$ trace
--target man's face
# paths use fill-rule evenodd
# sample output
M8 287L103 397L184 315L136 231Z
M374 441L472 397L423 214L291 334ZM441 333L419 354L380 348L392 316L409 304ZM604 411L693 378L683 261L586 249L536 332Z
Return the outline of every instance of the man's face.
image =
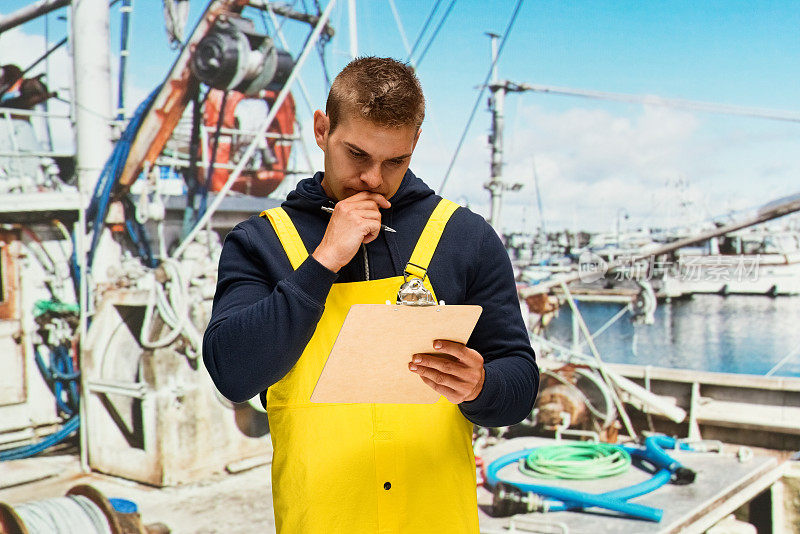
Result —
M418 140L420 131L412 126L390 127L379 125L359 117L344 116L331 134L329 118L319 109L314 116L314 130L317 143L324 153L324 176L322 185L327 195L337 201L342 200L362 191L374 192L390 199L398 189L405 173L409 166L411 156Z

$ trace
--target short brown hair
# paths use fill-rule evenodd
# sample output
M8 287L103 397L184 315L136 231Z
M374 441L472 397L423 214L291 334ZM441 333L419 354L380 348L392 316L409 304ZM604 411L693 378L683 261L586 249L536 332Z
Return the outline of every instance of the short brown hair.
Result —
M424 120L425 110L425 102L420 83L411 67L394 59L369 56L354 59L338 74L331 86L326 105L326 114L329 118L331 133L346 113L354 113L362 118L383 126L397 127L412 125L418 130Z

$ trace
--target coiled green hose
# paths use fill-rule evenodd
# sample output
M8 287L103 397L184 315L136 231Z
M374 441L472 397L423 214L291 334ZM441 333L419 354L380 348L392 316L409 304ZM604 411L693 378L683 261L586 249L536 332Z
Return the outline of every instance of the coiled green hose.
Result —
M621 474L628 470L631 463L630 454L620 446L604 443L579 442L570 444L546 446L534 449L528 456L520 459L519 466L520 471L529 476L542 479L559 479L582 480L603 478Z

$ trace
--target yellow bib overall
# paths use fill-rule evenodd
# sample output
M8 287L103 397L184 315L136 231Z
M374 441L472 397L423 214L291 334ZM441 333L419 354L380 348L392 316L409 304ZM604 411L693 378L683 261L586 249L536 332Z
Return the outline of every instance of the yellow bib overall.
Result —
M473 426L461 413L458 407L442 396L435 404L325 404L308 402L351 304L394 302L404 276L383 279L334 284L326 300L324 312L309 343L291 372L267 390L267 408L274 453L272 466L273 500L278 534L350 534L365 533L388 534L475 534L479 532L476 493L476 473L471 439ZM449 218L458 206L450 201L441 200L423 231L410 260L408 269L411 274L423 276ZM291 220L281 207L263 212L273 225L294 269L300 266L308 254ZM429 291L434 291L426 276L424 283Z

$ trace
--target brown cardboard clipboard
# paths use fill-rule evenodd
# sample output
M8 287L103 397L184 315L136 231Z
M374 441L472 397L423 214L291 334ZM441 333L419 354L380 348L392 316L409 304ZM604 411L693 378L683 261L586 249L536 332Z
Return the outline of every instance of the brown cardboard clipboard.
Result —
M355 304L349 311L309 401L320 403L435 403L441 396L421 380L420 376L408 370L408 364L415 353L434 353L433 340L443 339L464 343L468 340L482 311L481 305L451 305L419 306L376 304Z

